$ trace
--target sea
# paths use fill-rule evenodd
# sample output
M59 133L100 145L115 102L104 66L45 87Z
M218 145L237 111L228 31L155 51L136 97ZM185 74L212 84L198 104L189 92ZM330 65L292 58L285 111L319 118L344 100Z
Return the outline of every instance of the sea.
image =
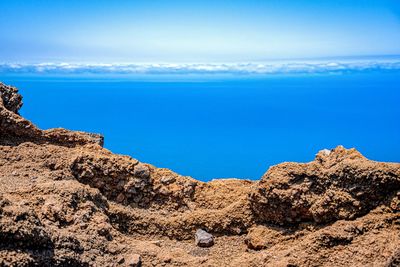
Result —
M115 153L129 155L141 161L170 169L180 174L204 181L220 178L258 179L273 165L288 161L301 162L311 162L318 151L325 148L330 149L342 144L346 148L355 148L371 160L394 162L400 162L400 70L349 73L295 74L267 75L252 77L162 77L142 78L114 76L103 77L92 75L84 77L33 75L2 75L0 81L18 87L23 96L24 104L20 114L44 129L59 127L102 134L105 138L105 147Z

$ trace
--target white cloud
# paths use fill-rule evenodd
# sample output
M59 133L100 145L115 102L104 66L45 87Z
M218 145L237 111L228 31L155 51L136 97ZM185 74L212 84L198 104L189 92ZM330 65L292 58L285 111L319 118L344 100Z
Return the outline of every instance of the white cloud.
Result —
M365 60L321 61L287 62L253 63L237 63L203 64L199 63L165 64L146 63L140 64L126 63L104 64L68 63L50 63L28 64L6 63L0 65L0 73L53 74L126 74L130 75L157 74L229 74L252 75L283 74L331 73L356 72L380 70L400 70L400 59L394 59L392 60Z

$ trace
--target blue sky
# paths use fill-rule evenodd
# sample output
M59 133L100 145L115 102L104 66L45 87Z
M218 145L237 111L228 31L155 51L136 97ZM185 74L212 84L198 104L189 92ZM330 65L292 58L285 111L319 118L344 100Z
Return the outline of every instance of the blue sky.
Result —
M10 0L0 2L0 63L17 62L31 63L38 62L225 62L246 62L267 61L273 59L287 59L377 55L400 55L400 0L336 0L258 1L254 0L208 1L108 1L96 0L78 1Z

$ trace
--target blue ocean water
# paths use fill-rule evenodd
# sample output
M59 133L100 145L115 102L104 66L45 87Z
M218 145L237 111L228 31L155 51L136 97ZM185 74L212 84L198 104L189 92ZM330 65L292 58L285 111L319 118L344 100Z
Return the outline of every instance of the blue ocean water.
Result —
M257 179L272 165L286 161L306 162L312 160L316 152L324 148L332 148L340 144L346 147L354 147L372 160L400 162L400 71L386 72L351 73L343 74L277 75L261 78L231 78L156 80L138 80L127 78L110 78L99 79L95 77L74 78L68 77L30 77L10 76L0 77L4 82L18 87L25 98L21 114L42 128L62 127L70 129L101 133L105 135L105 147L116 153L127 154L142 161L161 167L166 167L184 175L189 175L200 180L231 177Z

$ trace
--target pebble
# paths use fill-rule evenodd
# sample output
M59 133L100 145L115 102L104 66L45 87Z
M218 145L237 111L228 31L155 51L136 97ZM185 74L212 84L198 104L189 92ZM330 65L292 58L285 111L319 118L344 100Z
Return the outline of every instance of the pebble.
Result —
M124 263L125 260L123 256L121 254L119 257L118 255L117 262L117 263L121 264Z
M125 198L124 194L120 193L117 197L116 200L118 203L122 203L125 199Z
M127 266L132 267L141 267L142 265L142 260L140 255L138 254L133 254L129 255L126 259L126 262Z
M149 171L148 167L143 164L139 164L134 167L134 173L133 173L135 177L138 177L144 179L148 179L150 175L150 171Z
M214 245L214 236L211 234L201 229L198 229L195 234L195 244L200 247L210 247Z
M175 182L176 178L175 180L175 177L171 176L163 176L160 181L161 181L162 184L166 184L167 185L172 183Z
M329 156L331 154L331 150L327 149L323 149L322 151L321 149L322 154L326 155L324 156Z

